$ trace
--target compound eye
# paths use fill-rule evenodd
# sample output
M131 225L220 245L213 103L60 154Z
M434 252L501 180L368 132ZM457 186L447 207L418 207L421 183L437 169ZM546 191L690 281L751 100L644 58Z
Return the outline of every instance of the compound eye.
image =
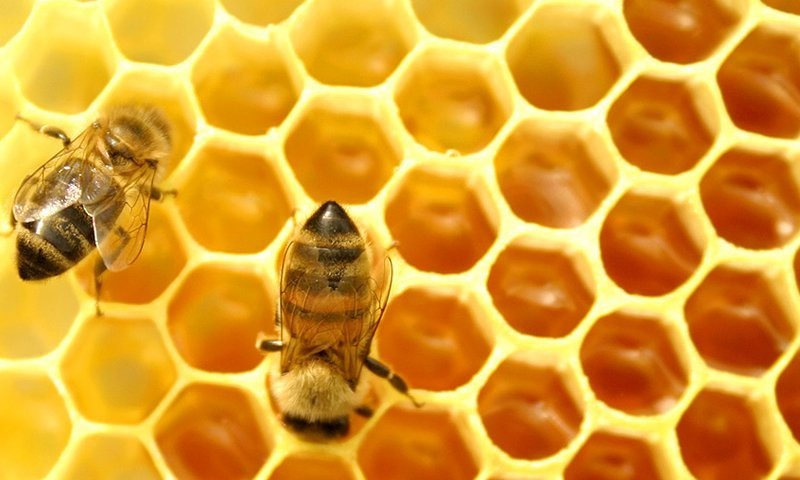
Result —
M133 154L128 145L122 142L118 137L108 131L104 137L108 150L109 156L113 165L125 163L133 159Z

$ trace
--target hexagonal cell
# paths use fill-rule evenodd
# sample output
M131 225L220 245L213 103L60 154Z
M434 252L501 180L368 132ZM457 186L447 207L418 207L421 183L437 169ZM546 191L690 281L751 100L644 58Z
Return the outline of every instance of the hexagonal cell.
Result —
M256 402L243 389L206 384L191 384L184 389L168 407L154 428L155 441L172 473L181 478L253 478L266 460L273 447L272 439L264 429L263 419Z
M775 9L783 11L789 13L796 14L800 15L800 4L793 0L761 0L763 4Z
M763 478L771 471L774 460L765 449L766 432L760 432L756 420L756 413L748 400L726 393L709 390L705 390L700 392L684 413L676 428L681 455L690 472L699 478L706 479L756 479Z
M24 97L44 109L66 113L81 112L89 106L114 75L116 63L111 39L103 25L102 16L95 5L77 5L72 2L58 1L41 4L33 12L13 54L13 65Z
M375 340L381 359L406 380L411 387L429 390L452 390L468 382L481 367L493 348L493 340L484 333L489 328L482 324L483 313L463 291L457 288L440 286L436 287L413 287L403 292L392 300L381 322Z
M285 118L298 99L298 85L288 69L286 60L274 41L260 41L244 35L232 28L224 28L203 51L193 67L192 80L198 100L206 118L210 124L239 133L254 135L265 133L268 129L278 126Z
M91 478L157 480L161 478L149 453L136 437L116 434L94 434L82 439L61 474L61 478L74 479L87 479Z
M327 480L331 479L352 480L356 478L350 463L343 458L331 455L317 453L313 454L298 453L286 457L273 471L268 480L294 480L298 479L309 480Z
M663 80L644 76L635 80L610 107L607 118L609 130L619 151L628 162L645 170L665 174L677 174L690 169L701 159L713 143L715 135L701 116L699 109L700 99L684 81Z
M395 4L380 2L340 2L336 0L318 0L307 7L294 23L290 35L295 50L311 76L321 82L333 85L374 86L383 82L394 70L416 41L412 18Z
M215 3L211 0L156 0L148 3L147 8L142 8L141 4L135 0L120 0L113 2L104 2L105 12L115 41L124 56L133 61L172 65L179 63L187 58L192 53L211 27L215 12Z
M422 145L436 152L454 151L464 154L474 153L486 147L510 116L513 107L509 89L501 73L503 68L496 56L485 52L439 47L427 49L416 56L398 83L394 96L401 117L406 129Z
M157 329L151 321L143 319L120 319L105 316L89 320L81 329L71 344L61 363L61 375L83 417L100 422L133 424L145 419L158 404L176 379L176 373Z
M484 188L476 182L451 169L418 168L407 173L399 187L389 198L385 212L385 218L393 239L398 242L397 249L406 261L420 270L442 273L459 273L468 270L483 256L494 241L497 234L497 213L489 201L481 197Z
M495 306L509 325L521 333L546 337L562 337L569 334L587 314L595 299L587 262L580 254L559 249L543 249L532 239L519 238L512 242L500 253L492 267L487 282L487 287Z
M663 198L630 192L622 197L606 218L600 234L601 255L606 272L618 285L629 293L652 296L662 295L673 291L691 276L699 264L705 248L705 240L700 239L699 227L686 205Z
M604 29L612 24L603 20L608 14L603 11L587 12L587 7L582 5L563 4L542 5L511 40L506 51L506 58L520 93L531 104L544 110L577 110L591 107L603 98L621 74L622 67L600 26L605 23Z
M710 366L737 373L756 376L770 368L789 346L796 333L792 320L793 314L780 293L772 285L775 280L758 270L745 271L731 266L721 265L712 270L687 300L684 309L692 340L699 352Z
M592 433L564 470L564 480L599 480L644 479L659 480L665 478L659 471L654 452L651 446L643 440L637 438L603 431Z
M459 427L465 423L446 410L436 410L431 407L415 410L398 407L391 407L368 432L361 442L358 451L357 461L366 479L397 480L412 478L420 480L461 479L473 479L479 470L478 460L468 442L466 433Z
M659 59L677 63L691 63L705 59L716 49L731 32L740 20L743 13L733 9L732 1L706 0L624 0L623 12L631 32L650 54Z
M265 2L258 0L220 0L220 2L225 9L241 21L257 25L265 25L279 23L285 20L290 16L297 6L303 3L303 0L272 0Z
M175 198L187 229L197 241L207 249L235 253L256 253L266 248L275 237L291 214L289 200L278 175L262 155L233 150L222 146L206 145L192 161L189 174L179 188L180 194Z
M364 203L371 199L391 177L402 156L402 147L386 129L389 123L382 105L376 104L373 98L360 95L349 95L341 93L317 99L303 114L299 121L289 133L284 146L285 154L289 164L308 195L319 203L333 198L342 203Z
M253 344L259 332L267 332L273 330L274 302L267 293L262 279L250 271L238 271L219 265L202 265L188 274L168 305L168 327L177 350L190 366L214 372L240 372L250 370L260 363L263 357Z
M682 395L688 383L688 374L677 353L684 349L675 343L665 325L660 319L620 312L616 312L598 319L586 335L581 346L580 357L584 371L596 396L611 407L636 415L652 415L662 413L672 408Z
M793 28L786 31L774 31L766 27L757 27L738 44L718 70L717 79L729 116L739 128L773 137L786 138L796 137L800 131L800 61L797 54L800 44Z
M68 412L58 391L46 374L16 372L5 369L0 375L0 396L3 400L3 407L0 411L0 428L4 433L0 437L0 464L2 464L3 475L9 478L44 478L59 458L69 439L72 428Z
M165 211L166 207L151 201L146 239L141 254L131 266L124 270L115 272L106 271L101 277L102 285L100 298L101 302L117 302L135 304L145 304L157 299L179 274L187 262L187 255L170 219ZM97 256L96 251L75 269L80 284L89 295L95 297L94 274L94 267Z
M706 173L700 183L700 192L704 207L718 234L730 242L746 248L763 249L780 247L792 238L800 228L800 179L793 165L778 154L765 154L739 149L733 149L723 154Z
M501 146L494 160L496 178L501 191L513 212L523 220L554 228L568 228L580 225L592 214L608 193L617 174L606 171L612 162L610 156L598 135L580 125L528 120L520 124Z
M0 17L0 46L5 45L21 28L27 19L31 11L33 0L22 0L5 5L2 17Z
M480 391L478 397L478 412L492 442L513 458L529 460L546 458L565 448L579 432L584 417L577 400L564 383L570 373L554 367L533 364L521 355L515 354L503 361L492 374Z
M781 373L776 382L775 393L778 407L784 421L791 431L796 441L800 441L800 355L796 352L791 360Z
M478 43L486 43L498 40L528 6L532 0L503 0L499 1L483 0L473 0L465 2L454 0L441 1L425 0L412 0L412 5L417 17L427 30L438 36L463 41Z

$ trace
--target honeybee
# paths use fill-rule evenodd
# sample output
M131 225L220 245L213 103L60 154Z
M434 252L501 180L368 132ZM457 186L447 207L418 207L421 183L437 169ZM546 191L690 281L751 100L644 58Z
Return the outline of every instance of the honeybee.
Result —
M280 340L265 339L263 335L257 340L257 347L264 352L281 351L280 376L273 382L272 392L285 425L297 434L315 439L330 439L346 435L349 429L349 414L353 411L368 417L372 412L361 404L364 388L360 375L364 366L374 374L387 380L395 389L411 398L415 405L420 406L409 393L406 382L377 360L369 356L371 342L386 306L391 286L392 272L390 259L386 257L384 262L373 262L373 254L356 226L342 207L334 201L327 201L311 215L286 248L282 262L279 299L275 323L280 332ZM373 264L382 263L382 275L373 275Z
M171 147L169 125L163 114L154 107L129 105L114 108L96 120L73 140L62 130L52 126L36 124L22 117L17 117L39 132L61 140L64 147L23 181L14 199L12 225L17 227L17 265L20 278L24 280L41 280L64 273L96 248L100 254L94 268L97 305L99 315L100 276L106 269L116 271L126 268L139 256L145 239L150 200L161 198L164 193L154 186L154 181L162 172Z

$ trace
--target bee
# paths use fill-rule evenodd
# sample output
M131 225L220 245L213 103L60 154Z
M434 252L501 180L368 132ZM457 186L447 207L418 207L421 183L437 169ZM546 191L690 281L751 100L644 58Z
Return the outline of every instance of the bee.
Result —
M162 172L171 148L169 125L163 115L156 107L129 105L112 108L72 140L63 130L52 126L36 124L22 117L17 117L41 133L62 140L63 148L45 163L24 179L14 199L11 222L18 232L16 242L18 275L23 280L40 280L63 274L95 249L100 253L95 265L96 308L99 315L100 275L106 270L117 271L128 267L139 255L144 244L151 199L161 199L165 193L153 185Z
M386 257L384 262L374 262L373 254L355 224L341 206L332 200L320 206L308 219L286 248L282 261L279 298L275 324L280 332L280 340L265 339L262 335L257 341L257 347L264 352L281 352L280 375L273 384L272 392L284 423L289 430L307 438L328 440L346 435L349 430L349 414L354 411L368 417L372 411L360 404L364 393L364 383L360 381L362 367L387 380L395 389L409 397L415 405L420 406L411 396L406 382L383 364L369 355L371 342L384 312L391 287L392 271L390 258ZM382 275L373 275L373 270L382 270Z

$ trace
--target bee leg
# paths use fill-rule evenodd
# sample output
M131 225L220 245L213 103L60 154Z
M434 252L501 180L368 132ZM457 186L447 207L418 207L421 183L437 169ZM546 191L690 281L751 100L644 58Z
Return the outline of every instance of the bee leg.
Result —
M103 314L100 308L100 297L102 285L102 275L106 270L105 264L101 258L97 258L95 262L94 269L95 302L96 316L99 317L103 315Z
M263 352L278 352L282 350L284 345L280 340L274 339L270 339L263 337L263 334L260 334L258 340L257 338L256 347Z
M368 356L365 360L364 364L368 370L377 376L385 379L399 392L407 396L417 408L421 407L424 405L417 401L409 392L408 386L402 378L391 371L388 366L373 358Z
M18 114L17 114L15 118L26 123L30 126L30 127L38 132L57 139L61 140L64 147L68 147L71 143L71 139L69 137L64 131L57 127L49 125L42 125L34 122Z
M354 412L359 415L365 418L370 418L372 417L374 413L373 409L365 405L363 405L354 409Z
M174 197L177 196L177 190L173 189L163 190L157 187L152 187L149 192L149 196L152 200L161 201L166 197L170 196Z

